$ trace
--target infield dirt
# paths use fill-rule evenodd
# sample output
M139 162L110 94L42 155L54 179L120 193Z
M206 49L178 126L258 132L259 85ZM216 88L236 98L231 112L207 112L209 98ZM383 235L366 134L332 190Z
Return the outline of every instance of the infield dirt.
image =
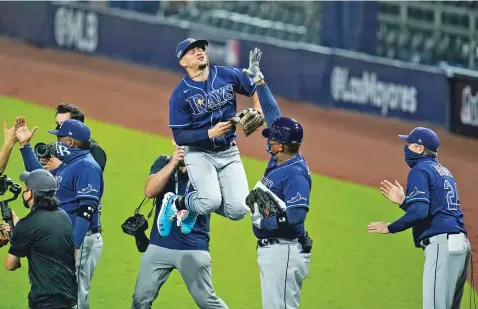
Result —
M0 94L23 99L50 107L54 107L63 102L77 104L83 109L88 117L165 136L172 135L168 125L168 102L170 94L182 77L174 73L68 52L37 48L8 40L0 39ZM302 151L312 172L379 188L381 180L399 181L403 186L409 169L403 159L403 143L397 138L397 134L406 133L421 123L411 123L336 110L318 108L310 104L300 103L277 97L282 114L299 120L305 131L305 141ZM449 168L457 180L460 191L460 197L474 254L478 253L478 212L475 208L478 197L474 176L478 174L478 140L455 136L433 125L441 140L439 160ZM242 155L268 160L263 137L257 133L247 139L239 132L238 142ZM251 98L240 97L238 101L241 108L251 106ZM340 207L353 207L356 205L343 205ZM478 267L478 259L475 259L475 268ZM474 280L478 283L478 272Z

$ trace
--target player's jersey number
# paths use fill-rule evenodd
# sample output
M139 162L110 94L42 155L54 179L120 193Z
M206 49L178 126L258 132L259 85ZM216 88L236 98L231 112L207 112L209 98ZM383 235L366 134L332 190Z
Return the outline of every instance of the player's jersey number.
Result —
M459 210L460 206L460 203L459 196L455 182L454 187L448 180L444 180L444 188L446 192L446 197L448 205L448 209L451 210Z

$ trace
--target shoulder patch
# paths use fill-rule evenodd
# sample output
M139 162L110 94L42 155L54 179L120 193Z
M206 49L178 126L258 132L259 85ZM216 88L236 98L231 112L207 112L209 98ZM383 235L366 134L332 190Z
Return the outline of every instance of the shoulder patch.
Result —
M414 190L405 198L412 198L420 194L426 194L426 192L421 191L420 192L416 186L415 185Z
M286 202L291 204L296 203L300 201L307 201L307 199L301 196L300 192L297 192L296 196L295 196Z
M95 192L99 192L99 191L93 188L91 184L88 184L87 187L86 187L79 191L76 192L80 194L85 194Z

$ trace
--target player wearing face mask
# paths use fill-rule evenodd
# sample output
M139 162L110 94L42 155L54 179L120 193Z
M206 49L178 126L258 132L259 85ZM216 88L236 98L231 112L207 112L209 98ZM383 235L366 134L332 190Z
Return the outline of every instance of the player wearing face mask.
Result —
M99 209L99 203L103 194L104 183L102 170L89 152L90 129L79 120L69 119L64 121L58 130L49 130L49 133L57 136L56 150L56 157L61 160L61 164L56 168L50 171L57 181L58 189L56 196L60 202L60 208L67 212L73 224L74 240L79 291L78 300L78 309L89 308L88 299L89 287L93 272L96 266L103 248L103 242L100 232ZM31 171L43 168L29 143L36 129L30 131L25 124L16 130L16 134L26 170Z

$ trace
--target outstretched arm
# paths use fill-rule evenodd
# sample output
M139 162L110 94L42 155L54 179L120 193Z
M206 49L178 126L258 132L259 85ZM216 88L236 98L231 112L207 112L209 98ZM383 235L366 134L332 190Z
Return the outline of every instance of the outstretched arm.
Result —
M270 127L274 120L281 117L280 110L276 101L270 90L264 80L264 76L260 70L259 64L262 54L259 49L255 48L254 50L250 52L249 66L247 69L243 69L243 72L251 78L251 80L255 83L257 96L259 103L268 127Z
M262 111L268 127L271 127L272 122L276 119L281 117L280 109L274 97L267 84L262 80L256 83L257 87L257 92L260 104L262 108Z
M26 121L24 117L17 118L18 124L18 128L16 131L16 137L20 145L20 151L22 155L25 167L26 170L30 172L37 169L43 169L43 167L35 155L33 149L30 144L30 142L34 134L38 127L33 127L31 131L28 129Z
M6 122L3 123L4 129L4 141L3 145L0 150L0 176L6 168L8 162L13 148L15 144L18 140L16 136L16 131L22 123L20 121L20 117L17 117L14 125L10 128L8 128Z

